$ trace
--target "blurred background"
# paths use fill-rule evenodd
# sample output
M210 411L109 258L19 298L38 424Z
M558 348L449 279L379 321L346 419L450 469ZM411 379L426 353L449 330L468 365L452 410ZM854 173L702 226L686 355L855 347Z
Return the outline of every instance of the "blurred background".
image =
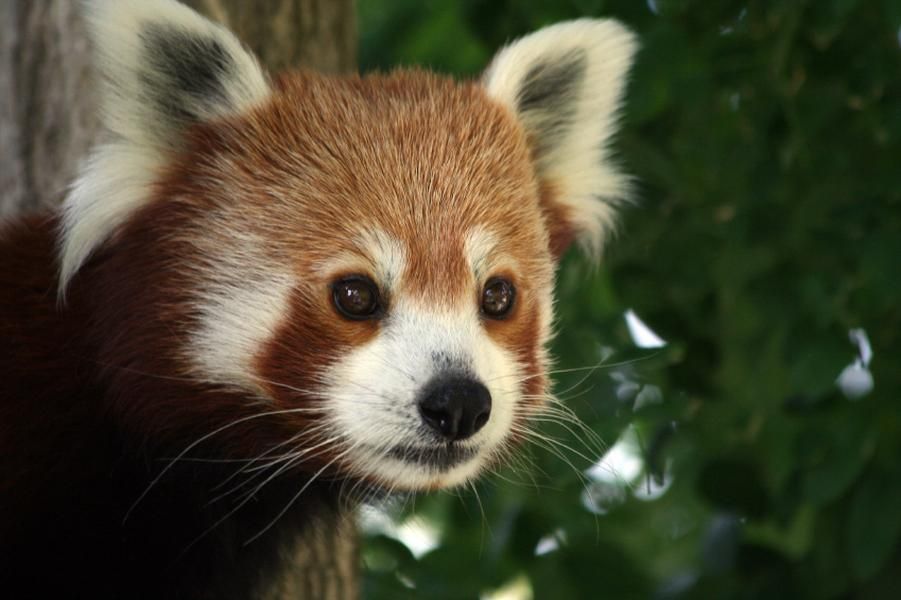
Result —
M557 393L585 428L564 412L541 428L544 439L522 450L522 463L466 490L420 497L365 515L363 590L367 599L438 598L901 598L901 118L901 1L836 0L776 2L673 0L459 0L358 1L359 61L362 71L417 64L462 77L476 77L503 43L555 21L586 16L617 17L638 31L643 44L628 92L617 156L638 181L636 202L623 212L620 233L608 246L601 268L593 271L575 250L566 257L558 277Z

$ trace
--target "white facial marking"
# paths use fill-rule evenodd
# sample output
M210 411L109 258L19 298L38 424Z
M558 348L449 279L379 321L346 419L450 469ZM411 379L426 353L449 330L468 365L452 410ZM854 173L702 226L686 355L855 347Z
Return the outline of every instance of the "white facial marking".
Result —
M325 378L329 421L348 439L350 461L359 473L381 480L388 485L415 488L438 484L445 486L458 484L474 476L501 446L512 425L520 373L515 358L491 339L484 330L474 306L464 306L455 311L437 312L401 300L393 305L380 333L375 339L351 352L332 367ZM392 448L405 447L424 448L436 445L419 412L418 401L423 390L434 378L448 374L466 374L489 388L492 400L490 417L485 426L468 439L455 443L474 451L474 456L442 471L434 467L412 463L387 455Z
M358 237L357 244L364 255L371 258L377 282L384 287L393 287L399 279L406 265L406 259L404 247L400 241L379 229L372 229Z
M321 277L328 278L337 273L363 271L371 271L377 284L380 288L389 290L395 286L406 266L406 253L402 243L379 228L374 228L356 236L353 241L356 251L343 253L317 266L316 271Z
M231 230L229 241L214 248L197 248L201 256L216 256L215 263L199 271L202 282L197 307L201 315L200 325L186 350L187 359L196 366L198 379L231 386L265 395L252 363L266 342L274 336L276 329L289 313L289 302L294 283L294 277L270 264L263 251L265 240L248 231Z
M484 282L497 267L497 259L496 248L498 244L498 236L492 232L477 226L467 232L464 242L464 250L470 266L477 282Z

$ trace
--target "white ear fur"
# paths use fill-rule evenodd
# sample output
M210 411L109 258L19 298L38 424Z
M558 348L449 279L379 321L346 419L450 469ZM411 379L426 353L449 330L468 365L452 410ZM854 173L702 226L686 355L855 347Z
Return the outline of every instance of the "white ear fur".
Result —
M613 228L616 203L627 196L629 182L609 161L607 145L615 131L626 79L637 45L634 35L618 22L611 20L580 19L547 27L514 42L499 52L482 78L489 95L512 109L528 132L539 179L553 186L575 232L585 248L594 256L599 255L607 233Z
M98 73L101 78L101 111L103 124L111 141L94 149L63 204L60 250L60 294L88 256L148 199L150 186L169 153L180 147L183 131L189 124L248 109L268 96L270 84L256 60L232 34L174 0L88 0L85 5Z

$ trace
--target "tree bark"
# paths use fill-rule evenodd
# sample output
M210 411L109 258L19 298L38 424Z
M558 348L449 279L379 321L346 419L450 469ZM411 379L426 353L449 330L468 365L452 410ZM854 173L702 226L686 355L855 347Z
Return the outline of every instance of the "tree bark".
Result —
M297 540L292 557L296 569L278 581L274 581L264 600L295 600L299 599L320 600L344 600L357 598L359 594L359 568L358 535L355 519L346 515L329 522L323 522Z
M0 217L58 205L98 132L96 80L79 3L68 0L1 0L0 5ZM185 2L234 31L272 73L299 65L331 73L347 72L356 67L356 26L353 0L268 0L264 2L247 2L243 0L189 0ZM345 518L322 524L299 542L294 553L295 572L283 581L274 582L269 598L308 598L342 600L359 596L357 534L353 519Z
M264 2L249 2L245 0L185 0L185 3L224 25L239 37L272 73L292 68L307 67L326 73L348 72L356 68L356 24L353 0L268 0Z
M97 98L90 54L83 21L78 13L80 3L67 0L4 0L0 5L0 217L58 204L76 171L78 163L90 146L98 129Z

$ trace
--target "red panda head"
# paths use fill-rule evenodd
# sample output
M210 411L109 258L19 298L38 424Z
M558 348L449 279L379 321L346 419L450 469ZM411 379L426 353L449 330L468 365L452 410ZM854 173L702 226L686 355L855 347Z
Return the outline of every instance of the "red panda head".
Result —
M104 84L104 115L110 138L94 151L65 203L60 245L60 292L76 287L91 303L99 356L122 416L149 438L179 429L197 437L242 423L230 454L293 451L293 468L410 489L450 486L468 480L503 453L546 392L554 269L561 254L575 238L597 254L626 186L606 155L634 46L632 35L614 21L580 20L546 28L501 50L480 81L461 82L419 71L339 78L292 72L271 80L231 34L174 1L103 0L92 4L91 24Z

